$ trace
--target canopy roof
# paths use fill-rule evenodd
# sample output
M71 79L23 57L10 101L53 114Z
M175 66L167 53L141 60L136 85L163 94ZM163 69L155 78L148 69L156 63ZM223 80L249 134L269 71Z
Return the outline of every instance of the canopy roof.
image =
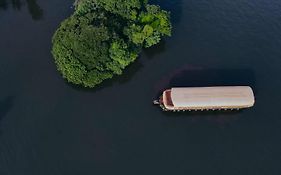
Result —
M195 107L230 107L245 106L249 107L254 105L254 101L255 101L253 92L251 88L247 86L231 86L227 87L202 87L180 88L171 88L171 96L172 102L175 108Z

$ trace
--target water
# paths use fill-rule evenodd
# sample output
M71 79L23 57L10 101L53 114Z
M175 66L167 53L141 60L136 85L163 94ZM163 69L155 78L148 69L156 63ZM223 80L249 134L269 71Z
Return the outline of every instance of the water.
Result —
M50 52L52 35L60 22L72 13L71 5L73 1L41 0L0 0L0 175L50 175L125 174L136 175L175 174L179 175L192 174L222 174L235 175L239 174L272 175L281 173L280 163L281 156L280 117L281 81L280 77L281 53L281 1L267 0L211 0L153 0L172 12L173 27L173 37L165 39L160 45L144 51L138 61L131 65L123 75L107 82L93 90L78 88L66 83L57 72ZM152 106L152 100L156 98L163 89L173 86L207 86L209 85L252 85L256 95L256 104L254 108L238 112L164 113L156 106Z

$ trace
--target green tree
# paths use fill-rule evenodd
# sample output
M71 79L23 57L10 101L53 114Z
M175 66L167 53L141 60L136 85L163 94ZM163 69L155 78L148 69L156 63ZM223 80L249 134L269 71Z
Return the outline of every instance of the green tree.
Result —
M142 47L149 47L160 42L162 36L171 35L171 27L169 13L163 10L158 6L147 4L147 0L125 0L125 2L121 0L77 0L75 13L64 21L57 30L53 37L53 45L52 52L58 69L67 80L75 84L80 84L86 87L94 87L107 79L112 78L114 74L120 75L125 68L136 59Z
M160 42L162 36L171 36L171 30L170 15L167 11L161 10L159 6L153 5L148 5L148 3L145 7L147 11L141 11L141 12L137 20L137 24L133 23L126 28L125 28L124 32L134 44L139 45L144 45L144 47L150 47Z
M82 84L88 87L93 87L98 84L103 80L107 78L111 78L113 75L109 76L105 66L103 62L110 62L111 60L108 54L109 44L108 45L109 38L108 29L104 26L94 26L90 24L96 19L96 15L92 14L90 14L81 17L74 15L64 21L56 32L53 38L53 48L52 52L59 70L66 79L70 82L77 84ZM105 72L106 76L101 73ZM91 77L94 76L95 78Z

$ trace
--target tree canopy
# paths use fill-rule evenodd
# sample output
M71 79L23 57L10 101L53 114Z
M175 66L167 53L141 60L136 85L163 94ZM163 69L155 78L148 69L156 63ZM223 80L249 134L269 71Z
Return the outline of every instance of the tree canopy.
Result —
M169 12L162 10L158 5L149 5L147 0L118 0L80 0L76 5L74 14L61 23L60 27L58 28L53 37L53 45L52 52L58 69L69 82L82 85L86 87L94 87L106 79L112 78L114 74L118 75L122 74L123 69L135 60L143 47L150 47L160 42L162 36L171 36L171 25Z

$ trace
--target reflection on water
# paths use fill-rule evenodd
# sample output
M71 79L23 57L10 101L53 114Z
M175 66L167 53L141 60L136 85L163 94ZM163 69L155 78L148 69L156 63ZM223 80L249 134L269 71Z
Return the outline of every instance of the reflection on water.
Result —
M12 5L14 9L20 10L20 9L22 5L21 1L19 0L11 0Z
M13 105L14 97L10 96L8 97L7 97L2 100L0 100L0 121L2 120L11 109Z
M6 0L0 0L0 9L7 9L7 4Z
M28 18L17 17L28 10L27 0L21 0L22 8L20 12L14 10L10 0L0 0L2 7L8 10L0 9L0 77L1 81L0 108L0 175L44 175L75 174L112 174L122 171L124 175L138 174L139 170L148 170L146 175L155 174L167 175L174 174L216 174L241 175L248 174L263 175L280 174L280 154L281 113L279 109L281 96L280 66L281 62L280 44L281 39L279 22L281 14L281 1L243 0L230 1L190 0L150 0L159 2L166 9L171 9L174 29L174 36L166 39L166 44L156 46L151 50L144 50L141 57L127 68L122 75L102 83L99 90L84 93L85 87L77 90L64 84L55 67L50 51L53 32L61 21L72 13L71 5L73 1L61 0L36 1L46 14L40 24L30 23L31 16L25 14ZM255 92L257 104L252 108L240 111L165 113L157 106L153 106L152 101L161 89L172 86L187 86L232 85L251 85ZM24 26L24 30L14 25Z
M166 42L165 38L163 38L160 43L149 48L147 48L143 49L143 53L150 59L152 59L157 55L165 52L166 48Z
M40 20L43 16L43 11L37 3L36 0L26 0L28 8L29 11L32 17L32 19L36 20Z
M21 10L22 6L26 4L29 12L33 20L39 20L43 18L43 12L42 8L38 5L37 0L25 0L23 3L23 0L0 0L0 10L6 10L10 5L13 9L17 10Z

